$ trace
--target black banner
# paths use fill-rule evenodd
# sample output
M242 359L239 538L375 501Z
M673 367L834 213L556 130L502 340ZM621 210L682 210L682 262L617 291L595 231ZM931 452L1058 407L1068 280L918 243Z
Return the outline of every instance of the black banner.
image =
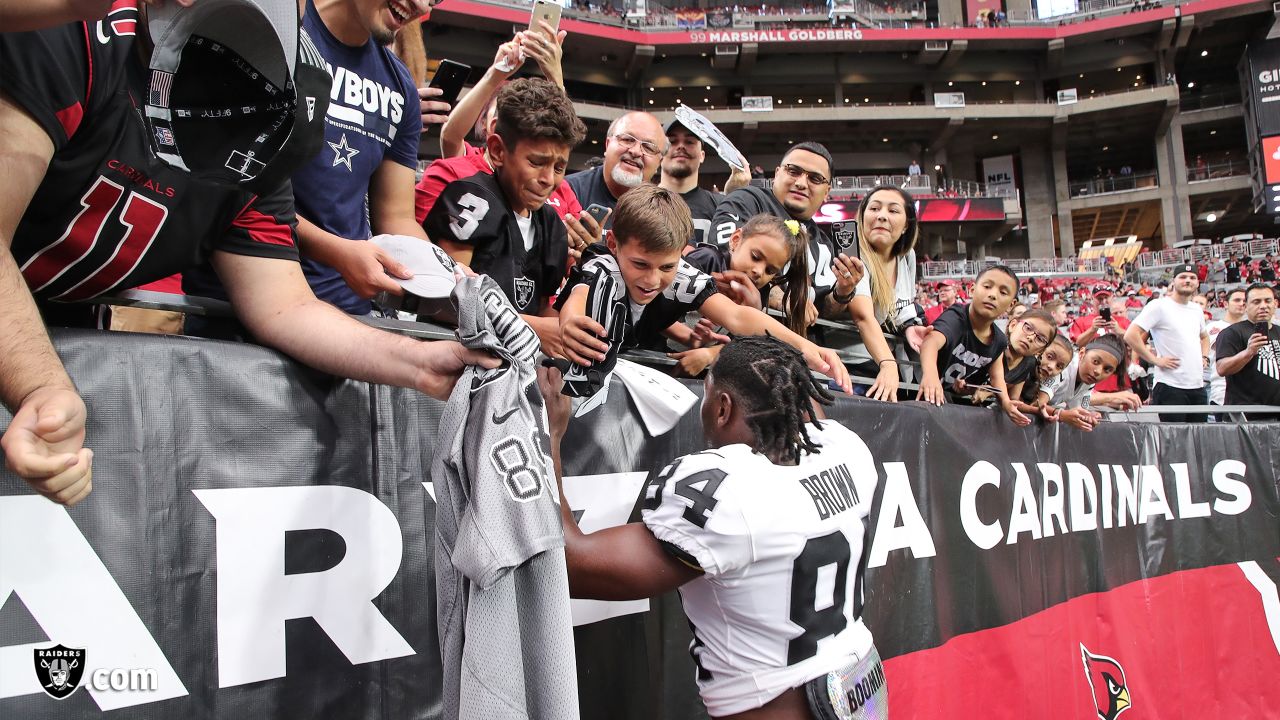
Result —
M49 503L7 472L0 474L0 717L77 719L116 709L129 718L438 718L440 671L434 601L430 462L441 404L407 391L337 380L308 371L262 348L189 339L67 332L56 343L90 410L87 444L95 450L94 492L70 511ZM1280 425L1102 424L1093 434L1058 425L1017 429L993 411L842 399L830 413L867 443L880 483L871 530L866 616L885 661L895 717L1007 717L1094 717L1097 703L1120 702L1100 677L1119 678L1134 717L1175 717L1191 706L1202 717L1262 717L1280 706L1280 570ZM703 718L686 649L689 632L675 596L637 604L581 604L574 610L583 718ZM618 384L606 405L572 424L565 445L566 491L585 529L624 522L648 470L703 446L696 412L660 438L648 437L626 392ZM80 689L64 700L50 698L33 650L58 645L84 651Z
M1258 136L1280 135L1280 39L1268 39L1249 43L1246 51L1247 85L1244 89L1250 98L1254 117L1252 118Z

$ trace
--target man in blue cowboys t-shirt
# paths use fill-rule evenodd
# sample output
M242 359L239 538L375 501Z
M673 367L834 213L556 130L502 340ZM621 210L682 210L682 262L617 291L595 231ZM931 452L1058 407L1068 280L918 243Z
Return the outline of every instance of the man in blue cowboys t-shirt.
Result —
M292 176L299 224L297 231L306 277L317 296L352 314L369 314L371 297L381 291L401 292L390 274L407 278L406 269L367 240L374 234L398 234L426 238L415 218L414 192L417 152L422 126L418 94L408 70L388 47L402 27L430 11L430 0L309 0L302 21L334 77L321 152ZM437 102L439 110L449 106Z

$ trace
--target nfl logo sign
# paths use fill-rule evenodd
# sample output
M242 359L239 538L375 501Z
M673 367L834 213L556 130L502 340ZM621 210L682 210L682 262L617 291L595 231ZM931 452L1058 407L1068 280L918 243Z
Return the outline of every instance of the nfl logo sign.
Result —
M156 139L158 144L171 147L175 145L175 141L172 131L166 127L155 127L155 133Z

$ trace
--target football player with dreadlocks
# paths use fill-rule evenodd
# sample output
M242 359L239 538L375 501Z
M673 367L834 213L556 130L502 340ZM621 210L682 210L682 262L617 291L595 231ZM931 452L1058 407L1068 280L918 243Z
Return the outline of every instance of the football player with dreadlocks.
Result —
M711 717L740 720L878 718L887 716L887 692L878 654L862 619L866 524L877 480L869 452L858 436L831 420L818 420L833 397L811 374L801 353L773 337L740 337L724 348L705 379L701 419L709 450L680 457L649 478L643 500L642 521L584 535L561 491L561 509L571 596L610 600L647 598L678 588L695 637L691 647L700 694ZM560 442L569 421L568 398L560 395L558 371L542 369L539 377L550 420L551 455L560 478Z

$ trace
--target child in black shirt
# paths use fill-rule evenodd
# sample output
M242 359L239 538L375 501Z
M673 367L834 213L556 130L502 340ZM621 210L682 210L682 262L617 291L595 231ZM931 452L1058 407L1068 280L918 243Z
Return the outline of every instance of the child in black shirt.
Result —
M1017 275L1005 265L987 267L978 276L973 287L971 303L949 307L934 323L920 350L923 377L917 399L939 405L945 402L944 382L962 393L968 386L989 381L990 386L996 389L1002 409L1015 424L1028 425L1032 421L1015 406L1006 389L1002 355L1009 341L994 322L1015 303L1018 284Z

